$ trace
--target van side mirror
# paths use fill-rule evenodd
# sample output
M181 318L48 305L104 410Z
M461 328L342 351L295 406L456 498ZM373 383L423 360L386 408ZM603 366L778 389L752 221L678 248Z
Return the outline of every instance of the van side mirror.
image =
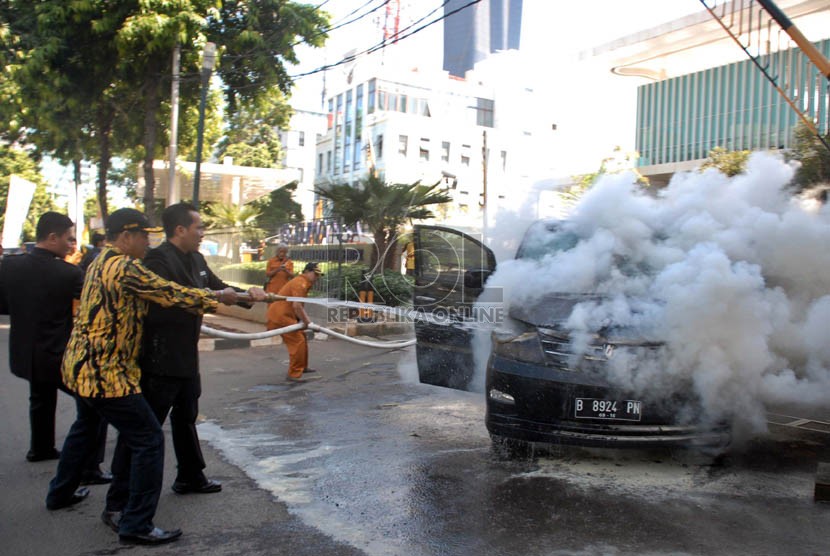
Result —
M492 271L485 269L473 269L465 272L464 277L464 286L467 288L475 288L479 289L483 288L486 281L492 273Z

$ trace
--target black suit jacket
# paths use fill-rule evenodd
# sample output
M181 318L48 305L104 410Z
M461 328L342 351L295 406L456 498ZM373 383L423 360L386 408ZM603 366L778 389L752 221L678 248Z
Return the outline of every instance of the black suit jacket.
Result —
M179 308L165 308L150 302L149 311L144 321L143 346L139 362L142 373L147 374L184 378L192 378L198 376L198 345L202 316ZM146 266L161 277L185 286L205 289L219 290L229 287L209 269L203 256L199 253L184 253L171 243L166 241L158 247L149 251L143 262Z
M9 360L12 373L19 377L57 386L61 383L61 362L71 331L73 322L72 300L80 297L84 275L82 270L62 260L49 251L35 247L31 253L5 257L0 268L0 310L10 315Z

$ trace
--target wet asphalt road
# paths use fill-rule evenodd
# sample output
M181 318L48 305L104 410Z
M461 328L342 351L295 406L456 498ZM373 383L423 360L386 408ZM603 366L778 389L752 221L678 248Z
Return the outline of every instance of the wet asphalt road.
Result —
M821 438L809 439L779 435L756 441L719 465L681 453L560 450L523 461L505 461L492 454L483 421L483 397L417 384L412 352L381 352L329 340L312 342L311 366L320 369L321 380L305 384L284 383L286 354L282 346L203 353L202 437L210 475L226 484L221 495L177 496L168 491L174 472L170 448L157 524L183 527L186 536L176 544L152 549L121 547L97 518L103 503L104 487L94 487L92 498L70 511L47 513L41 501L53 464L26 464L26 384L0 369L0 415L8 425L0 437L0 477L6 496L0 500L0 544L11 554L165 554L465 555L722 554L830 554L830 507L812 503L816 457L823 448ZM73 416L69 399L61 400L59 432L64 432ZM7 341L7 330L0 330L0 344Z

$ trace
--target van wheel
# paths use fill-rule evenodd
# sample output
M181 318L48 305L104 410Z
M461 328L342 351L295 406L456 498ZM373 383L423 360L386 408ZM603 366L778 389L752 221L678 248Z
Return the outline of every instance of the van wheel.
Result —
M528 459L532 457L534 452L533 448L533 444L528 442L498 435L490 433L493 452L498 459Z

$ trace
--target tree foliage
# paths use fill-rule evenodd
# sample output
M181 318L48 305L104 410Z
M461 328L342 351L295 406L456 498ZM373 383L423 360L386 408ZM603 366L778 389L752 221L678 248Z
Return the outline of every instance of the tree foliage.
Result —
M51 1L33 3L20 0L5 2L0 13L0 24L8 29L1 41L6 70L0 78L0 90L8 94L0 108L0 118L4 123L3 133L6 139L36 146L38 156L48 154L65 163L73 163L77 170L84 158L97 158L99 163L99 197L106 214L106 180L113 127L120 113L116 108L124 95L131 96L129 89L119 86L115 73L117 56L112 30L95 22L123 13L125 5L107 6L96 0L67 3Z
M282 157L282 149L277 129L287 129L291 117L292 111L280 89L272 89L269 93L245 103L229 116L225 135L219 143L217 148L219 158L226 156L232 157L236 165L270 168L278 168Z
M229 232L231 246L232 262L239 262L239 246L240 240L251 241L262 235L262 231L257 227L256 222L260 214L258 208L249 204L241 205L221 203L207 203L202 207L202 212L206 226L210 228L217 229Z
M750 150L730 151L722 147L716 147L710 151L706 160L700 167L700 171L704 171L709 168L715 168L725 175L731 177L739 174L744 171L751 152Z
M292 84L285 65L298 62L293 48L302 41L315 47L323 44L329 16L310 5L284 0L129 0L114 2L107 0L40 0L8 0L0 5L0 58L5 70L0 77L0 115L5 123L2 130L5 138L33 144L39 153L48 153L65 162L94 159L99 165L99 200L106 214L106 185L111 155L129 154L142 161L145 184L155 184L152 162L163 153L165 104L169 101L167 82L174 45L182 44L181 114L189 114L198 101L200 56L205 41L213 41L219 46L219 72L228 113L232 116L240 110L257 108L260 98L272 96L274 88L287 95ZM146 187L144 202L152 220L154 203L154 187Z
M572 184L558 193L564 202L570 205L576 204L579 200L590 188L594 186L601 177L608 174L615 174L623 172L632 172L636 177L638 185L649 186L649 180L636 169L636 162L639 157L639 153L625 153L620 146L616 146L610 156L603 158L598 169L591 173L572 176Z
M394 184L386 183L381 176L371 173L355 186L343 183L319 187L316 191L320 196L331 202L331 211L334 215L342 218L345 224L350 226L360 222L371 230L374 238L376 250L371 261L373 269L392 269L397 266L393 247L398 231L407 220L422 220L435 217L430 207L451 201L451 197L439 189L441 182L431 185L421 185L419 181L411 184Z
M230 114L235 114L242 106L254 107L263 95L269 96L275 87L284 94L288 94L293 83L289 76L286 65L299 63L294 47L301 43L316 47L322 46L327 36L325 31L329 24L329 16L312 5L283 0L223 0L217 17L210 19L207 32L208 38L221 47L221 55L217 71L222 81Z
M293 195L297 188L297 182L292 182L249 204L259 212L256 221L256 226L269 234L276 231L283 224L303 220L302 208L300 204L293 200Z
M799 162L800 164L793 181L794 188L798 191L820 184L830 184L830 151L807 126L802 123L797 126L794 132L793 146L789 154L788 158ZM830 144L830 132L824 136L826 144Z

